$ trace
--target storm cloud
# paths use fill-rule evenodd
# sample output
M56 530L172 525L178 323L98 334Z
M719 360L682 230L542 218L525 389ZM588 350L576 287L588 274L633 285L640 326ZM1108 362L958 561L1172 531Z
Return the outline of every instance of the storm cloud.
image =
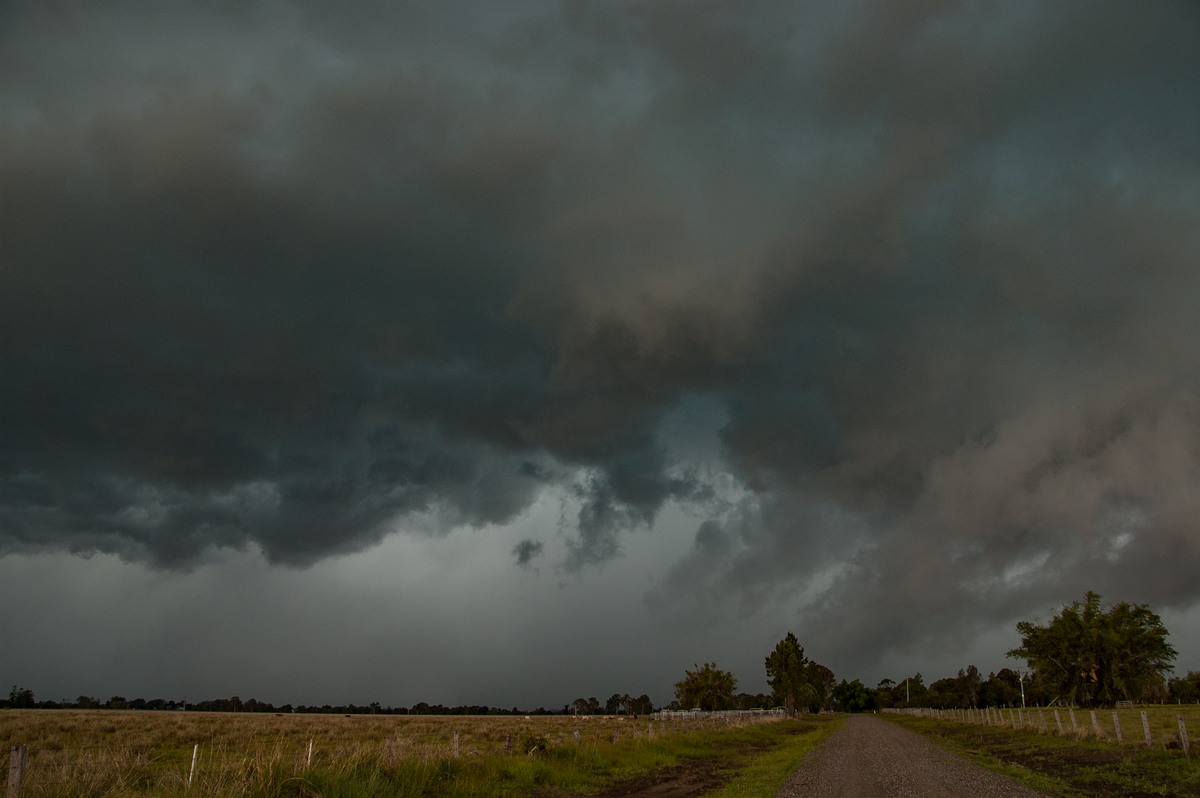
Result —
M785 606L837 662L864 662L944 636L976 633L1090 590L1183 611L1200 602L1200 138L1200 13L1194 3L862 2L838 4L625 2L376 4L334 11L306 2L189 5L9 3L0 12L0 150L3 365L0 424L0 556L107 553L157 569L186 571L228 552L258 552L274 565L309 566L402 536L441 536L467 526L483 536L520 521L550 494L565 497L557 527L524 531L502 567L552 565L563 579L620 560L630 539L655 535L669 509L693 519L694 544L645 591L645 611L672 617L748 616Z

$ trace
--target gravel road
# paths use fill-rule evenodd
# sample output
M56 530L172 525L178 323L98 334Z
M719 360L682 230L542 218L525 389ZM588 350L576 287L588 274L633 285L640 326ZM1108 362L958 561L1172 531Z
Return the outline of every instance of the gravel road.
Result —
M778 798L833 798L842 796L858 798L915 797L1026 798L1045 794L1017 784L1006 778L936 746L917 734L870 715L856 715L851 717L816 750L808 756L778 794Z

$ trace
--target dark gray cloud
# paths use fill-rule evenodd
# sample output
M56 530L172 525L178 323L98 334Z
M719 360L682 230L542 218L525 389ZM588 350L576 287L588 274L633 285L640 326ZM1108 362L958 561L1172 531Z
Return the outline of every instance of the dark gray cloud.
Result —
M517 544L512 551L517 564L524 567L529 565L533 560L542 555L544 548L544 542L528 539L524 539Z
M629 535L654 529L668 506L696 515L695 548L648 593L654 608L751 613L790 601L842 657L912 645L938 631L982 627L1090 587L1183 609L1197 602L1195 484L1200 471L1199 391L1200 179L1200 15L1193 4L855 3L836 8L788 3L389 4L333 13L314 3L175 8L9 3L0 14L0 151L4 412L0 416L0 552L107 552L158 566L189 568L220 549L259 548L272 563L309 564L374 545L394 532L513 524L547 491L565 490L579 510L565 525L565 570L577 571L618 558ZM676 419L696 402L718 411L720 452L692 458ZM535 530L511 551L520 566L544 554Z

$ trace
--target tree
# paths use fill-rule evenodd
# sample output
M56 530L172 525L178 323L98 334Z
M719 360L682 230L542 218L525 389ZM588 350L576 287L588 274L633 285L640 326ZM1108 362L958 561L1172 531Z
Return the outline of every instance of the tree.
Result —
M857 679L852 682L848 682L844 679L833 689L833 699L841 710L845 712L856 713L875 708L873 698L869 690Z
M968 665L965 670L959 670L957 678L960 696L964 703L960 706L967 707L977 707L982 686L983 680L980 672L975 665Z
M1045 626L1023 621L1017 624L1022 646L1008 652L1008 656L1025 659L1037 682L1055 689L1062 698L1086 707L1123 700L1135 700L1162 687L1165 672L1169 670L1177 652L1167 641L1168 633L1158 616L1145 605L1117 604L1105 611L1100 594L1088 590L1084 599L1066 606Z
M832 671L806 657L804 650L793 633L789 632L777 645L765 661L768 683L772 690L772 700L775 705L782 705L790 715L801 709L816 713L826 706L836 681Z
M895 682L891 679L886 677L879 681L876 687L873 691L876 697L876 703L878 708L888 708L893 706L895 702L893 693L895 686Z
M636 715L648 715L654 713L653 703L647 694L643 694L637 698L632 700L630 711Z
M876 689L876 694L881 696L885 705L898 706L912 706L920 704L922 697L926 692L921 672L911 676L905 677L898 682L888 679L881 681Z
M734 708L740 710L763 709L771 706L771 697L765 694L757 694L739 693L734 698Z
M1192 703L1200 701L1200 671L1189 671L1185 677L1173 677L1168 681L1169 696L1170 700L1182 703Z
M784 639L780 641L770 655L766 657L765 664L768 684L772 690L772 698L775 703L784 707L789 715L794 715L798 706L806 706L812 701L814 689L808 680L806 667L809 661L793 632L788 632Z
M35 705L35 695L31 689L25 688L20 688L16 685L13 685L8 698L7 706L14 709L23 708L33 708Z
M810 660L808 668L810 682L813 686L816 692L814 703L809 706L809 711L816 713L832 707L832 694L837 682L835 675L832 670L825 666Z
M1016 706L1020 700L1020 675L1011 669L1003 667L999 672L991 673L980 689L980 705L985 706Z
M697 708L707 711L731 708L734 702L734 694L737 687L737 680L730 672L717 668L715 663L707 663L693 670L685 670L685 679L675 684L675 694L682 708L687 709Z

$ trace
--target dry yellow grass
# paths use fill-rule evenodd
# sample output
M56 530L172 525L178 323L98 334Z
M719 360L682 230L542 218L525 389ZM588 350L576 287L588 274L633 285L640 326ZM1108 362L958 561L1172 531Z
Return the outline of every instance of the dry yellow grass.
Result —
M593 716L411 716L83 710L0 710L0 745L25 744L30 750L30 766L23 797L94 795L118 796L183 794L193 776L192 759L196 753L193 794L229 796L322 794L304 787L316 774L343 776L364 769L381 769L388 772L444 769L447 761L470 763L508 755L524 756L523 747L542 740L550 748L580 750L611 746L614 741L646 741L696 727L696 722ZM719 723L711 719L704 724L711 729Z
M566 742L577 730L582 738L611 739L618 729L622 735L645 735L653 728L662 733L665 724L645 718L593 716L421 716L179 712L88 710L6 710L0 713L0 741L5 747L20 742L37 751L108 748L191 751L193 745L234 750L277 746L306 748L311 739L315 750L327 752L349 745L373 744L411 752L450 753L455 732L459 733L461 752L502 750L510 734L516 737L532 731L553 741Z

